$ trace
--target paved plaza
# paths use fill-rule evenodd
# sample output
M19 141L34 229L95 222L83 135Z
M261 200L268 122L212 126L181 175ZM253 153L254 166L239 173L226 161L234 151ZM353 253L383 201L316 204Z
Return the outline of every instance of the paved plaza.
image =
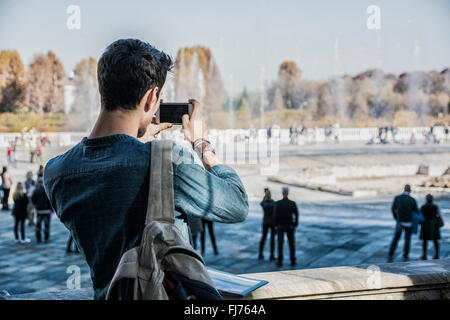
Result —
M313 268L333 266L385 263L387 252L394 230L394 225L390 211L390 199L332 201L320 203L298 203L300 214L300 224L296 231L296 246L297 266L290 268L287 239L284 246L284 267L278 268L274 261L269 261L269 243L267 239L265 250L265 259L261 261L257 259L261 228L262 210L257 202L251 202L249 216L245 222L237 224L214 224L218 247L220 255L215 256L207 233L205 260L208 266L234 273L240 274L281 270ZM68 232L55 215L51 222L51 242L47 244L37 244L34 235L34 227L27 227L27 236L32 240L30 244L16 244L13 235L13 219L9 211L0 211L0 290L6 290L11 294L65 289L67 280L72 273L67 273L70 266L78 266L81 271L81 288L92 286L88 268L81 255L65 252L65 248ZM450 228L448 223L442 230L441 258L450 257ZM411 260L421 259L421 243L417 235L413 235L411 255ZM450 222L450 200L442 200L438 202L445 220ZM395 261L401 261L403 241L400 242L396 252ZM429 243L429 259L433 254L433 246Z
M300 213L300 222L296 232L296 248L297 266L289 267L289 250L286 238L284 246L284 266L280 268L276 266L275 261L269 261L269 239L266 240L264 261L258 260L258 250L261 233L262 210L259 203L263 187L271 187L275 200L279 198L280 185L267 181L267 176L262 176L256 168L250 169L242 167L237 169L242 178L249 195L250 211L246 221L236 224L214 224L219 254L215 257L207 232L205 259L208 266L233 273L241 274L293 269L318 268L322 267L382 263L386 262L388 248L394 232L394 223L390 209L392 197L386 198L357 199L345 196L292 187L290 196L297 201ZM28 244L16 244L13 235L13 218L10 211L0 211L0 290L6 290L11 294L51 291L55 291L67 288L67 280L73 273L73 266L79 267L81 272L81 288L91 287L89 269L81 255L64 252L69 232L54 215L51 219L51 242L47 244L36 244L34 227L27 227L27 235L32 241ZM426 155L433 154L448 162L450 145L433 146L418 145L416 150L409 146L367 146L360 143L324 144L313 146L283 146L280 156L296 156L303 161L317 162L330 161L348 161L338 155L345 154L372 153L385 154L398 152L428 161L432 159ZM437 200L447 224L441 231L441 258L450 257L450 200ZM39 163L31 164L25 149L19 147L17 168L9 167L14 183L25 178L25 173L29 170L36 172ZM52 157L65 151L68 147L51 146L44 149L43 164ZM421 243L416 233L413 237L410 259L415 260L421 257ZM401 261L403 240L401 240L396 252L395 261ZM319 156L329 153L333 154L327 161ZM429 258L433 255L433 245L429 243ZM380 157L377 161L389 161L393 158ZM0 154L6 154L5 148L0 148ZM420 205L424 202L422 198L417 198ZM5 160L1 159L0 164L5 164ZM284 170L292 170L288 166Z

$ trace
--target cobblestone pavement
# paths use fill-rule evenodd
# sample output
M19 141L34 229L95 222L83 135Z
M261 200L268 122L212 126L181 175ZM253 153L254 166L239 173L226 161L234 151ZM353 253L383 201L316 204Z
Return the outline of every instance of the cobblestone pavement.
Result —
M266 240L265 259L261 261L257 259L261 228L262 212L257 202L251 202L249 216L245 222L237 224L214 224L218 247L220 255L214 256L208 233L206 237L206 251L204 257L208 266L226 271L240 274L281 270L378 263L386 262L387 251L394 231L394 225L390 211L390 199L332 201L317 203L298 203L300 214L300 224L296 231L296 248L297 266L290 268L287 239L284 246L284 267L278 268L274 261L268 261L269 253L269 240ZM64 253L68 232L54 215L51 222L51 242L47 244L37 244L34 235L34 227L27 227L27 235L32 241L28 244L16 244L13 235L13 218L9 211L0 211L0 290L7 290L11 295L29 292L58 290L67 288L67 280L71 274L70 266L78 266L81 271L81 288L91 286L89 270L82 256L74 253ZM437 202L447 223L442 230L441 257L450 257L450 199ZM417 234L413 236L410 258L414 260L421 257L421 244ZM396 252L395 261L401 261L403 240L401 240ZM429 259L433 254L433 245L429 243Z

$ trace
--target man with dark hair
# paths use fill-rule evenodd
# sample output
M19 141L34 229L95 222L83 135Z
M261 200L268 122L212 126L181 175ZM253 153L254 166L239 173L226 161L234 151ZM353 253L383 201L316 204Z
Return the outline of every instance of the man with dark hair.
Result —
M123 253L144 228L148 200L151 144L146 137L154 138L160 131L172 127L170 123L155 124L153 120L161 102L160 95L167 73L172 69L172 61L170 57L147 43L134 39L121 39L109 45L98 62L98 79L101 98L101 111L90 135L65 153L50 160L46 166L44 175L46 190L56 214L69 230L90 268L96 299L105 299L108 287ZM248 198L240 178L232 168L219 162L210 143L205 139L207 135L205 124L200 113L200 105L196 100L189 100L194 106L193 116L182 115L184 137L191 142L192 148L188 149L173 143L173 159L175 225L188 242L190 237L187 222L187 216L225 223L235 223L245 220L248 213ZM195 163L192 151L196 152L202 161L203 167Z
M407 183L404 188L404 192L400 195L396 196L392 204L391 210L394 218L396 222L396 228L394 236L389 251L388 262L392 262L395 251L399 240L403 231L405 232L404 243L403 260L408 262L408 258L410 247L410 241L412 232L413 216L413 212L419 212L416 200L410 196L411 190L411 186Z
M297 228L299 215L297 206L295 202L289 199L288 200L289 188L287 187L283 187L282 190L283 199L276 202L274 210L274 214L275 224L277 230L278 244L278 259L277 266L281 267L283 264L283 251L284 233L286 233L288 241L290 253L291 266L296 266L295 245L295 228Z

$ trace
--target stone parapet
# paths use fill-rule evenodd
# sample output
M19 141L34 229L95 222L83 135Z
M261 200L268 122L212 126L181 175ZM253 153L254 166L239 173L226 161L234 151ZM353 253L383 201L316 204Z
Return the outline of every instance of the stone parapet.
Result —
M420 299L445 300L450 299L450 259L442 259L440 260L418 261L385 264L322 268L248 274L243 274L242 276L269 281L269 283L252 292L242 299L251 300L267 299L272 300L330 299L386 299L401 300ZM51 291L37 292L12 296L2 297L9 300L90 300L94 296L91 287L73 290Z
M393 299L397 300L412 299L450 299L450 259L443 259L439 260L417 261L399 263L394 263L375 265L349 266L285 271L249 274L242 275L251 278L265 280L269 283L248 295L244 299L379 299Z

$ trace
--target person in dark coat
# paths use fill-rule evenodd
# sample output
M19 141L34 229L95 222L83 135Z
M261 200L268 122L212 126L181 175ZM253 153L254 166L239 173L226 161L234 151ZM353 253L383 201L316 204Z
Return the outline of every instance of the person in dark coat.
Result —
M275 224L277 229L278 243L278 260L277 264L280 268L283 264L283 250L284 234L286 233L288 241L290 252L291 267L292 266L296 265L295 248L295 229L298 225L298 215L299 217L297 206L295 202L288 199L289 187L283 187L282 191L283 199L276 202L274 212L274 216Z
M202 219L194 216L187 215L187 218L188 224L192 238L191 241L193 243L191 243L195 250L197 250L197 241L198 235L202 233L203 231L203 226Z
M37 223L35 228L36 234L37 243L41 243L41 227L44 222L44 234L46 243L50 242L50 214L52 210L51 204L45 191L42 178L38 178L38 185L34 191L32 195L32 201L36 209L37 213Z
M392 262L394 253L396 249L397 245L403 231L405 232L404 245L403 257L404 261L408 261L408 257L410 249L410 241L412 232L413 216L413 212L419 212L416 200L410 196L411 191L411 187L408 183L404 188L404 192L402 194L395 197L391 208L393 216L396 222L396 228L394 236L389 251L388 262Z
M25 229L24 225L27 217L27 211L28 199L27 195L24 191L23 184L19 182L16 187L16 189L13 195L14 205L12 212L15 219L14 230L15 238L17 243L29 243L30 239L26 238L25 233ZM19 239L18 229L20 224L21 239Z
M204 255L205 253L205 242L206 226L208 229L209 233L214 252L214 256L219 254L216 243L215 234L214 236L213 222L205 219L202 219L202 223L201 240L201 254Z
M269 189L265 187L265 196L260 204L263 209L264 217L263 215L262 233L262 237L260 242L259 251L259 255L258 259L265 259L263 254L265 242L269 229L270 231L270 261L275 260L274 252L275 246L275 236L274 213L275 201L271 198L271 194Z
M423 240L423 253L422 260L427 260L427 246L428 240L433 240L435 249L435 254L434 259L439 259L439 244L438 240L441 238L440 233L440 221L442 221L438 206L433 203L433 197L430 193L426 197L426 203L421 208L422 213L424 217L424 220L421 226L420 235L420 239Z

